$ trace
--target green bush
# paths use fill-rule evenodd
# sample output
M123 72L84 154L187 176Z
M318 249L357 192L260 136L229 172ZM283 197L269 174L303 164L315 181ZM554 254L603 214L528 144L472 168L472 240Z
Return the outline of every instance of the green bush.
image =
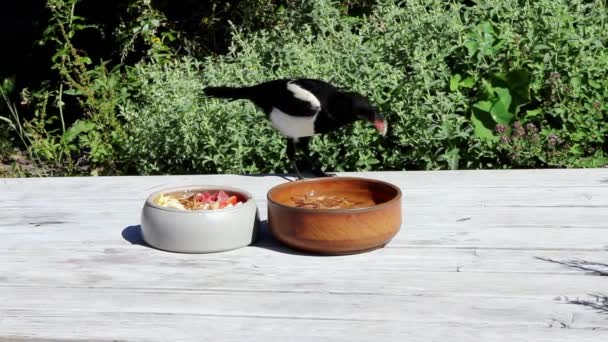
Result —
M607 46L608 13L604 1L492 1L468 7L443 0L380 1L370 16L354 17L347 15L331 2L324 0L304 3L285 12L287 27L244 34L236 28L229 54L195 62L187 57L165 65L139 65L131 76L142 81L137 95L123 107L129 138L124 156L134 170L141 173L226 172L281 172L288 169L283 140L262 118L262 114L249 103L204 99L200 90L207 85L246 85L280 77L316 77L366 94L378 105L389 121L389 134L382 140L370 126L359 123L338 133L312 139L312 151L329 170L435 169L525 167L586 167L608 165L606 138L608 131L608 61Z
M606 141L608 133L608 39L606 33L608 12L604 1L528 1L519 7L517 1L489 1L465 11L465 17L474 17L480 23L471 23L464 38L468 62L455 68L456 74L474 78L479 89L464 93L472 100L475 112L472 118L478 136L496 141L499 136L489 136L492 124L500 124L498 128L502 133L496 148L498 162L514 167L540 167L544 166L595 167L607 164L608 148ZM489 102L493 106L487 111ZM505 89L504 96L499 93Z
M92 27L88 18L80 16L81 0L48 0L50 19L41 41L53 51L52 65L57 78L30 89L15 89L12 102L22 104L23 118L0 107L3 124L19 128L19 134L0 136L0 141L14 141L54 174L92 174L233 173L282 172L289 170L284 139L274 131L257 108L245 101L230 102L202 97L202 88L211 85L247 85L282 77L316 77L362 93L373 100L389 120L389 134L381 139L368 124L358 123L332 134L317 137L311 141L312 153L331 171L427 169L554 167L597 167L608 165L608 8L603 0L562 0L490 0L481 2L433 0L380 1L358 0L339 2L327 0L290 1L248 0L234 8L200 9L210 34L196 24L198 14L193 14L188 22L196 26L190 34L163 15L162 1L125 0L129 19L117 26L110 61L99 61L79 46L79 39L105 26L99 23ZM218 34L224 42L227 28L233 34L227 54L213 54L219 48L210 43ZM232 27L228 19L241 17ZM8 143L0 143L1 150L8 151Z
M274 138L276 133L263 120L259 120L259 114L252 106L241 103L224 104L204 100L201 96L204 85L201 78L201 63L189 58L185 59L163 65L155 64L140 65L131 70L130 77L135 80L139 90L122 109L122 115L126 122L125 128L128 138L122 145L124 162L130 171L142 174L159 173L224 173L228 172L251 173L261 170L281 169L282 142Z

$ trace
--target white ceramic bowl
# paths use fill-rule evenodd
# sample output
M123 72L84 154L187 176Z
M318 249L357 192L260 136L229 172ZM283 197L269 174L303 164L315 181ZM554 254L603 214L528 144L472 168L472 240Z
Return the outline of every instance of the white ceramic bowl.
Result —
M141 215L141 230L144 241L148 244L158 249L176 252L191 253L207 253L225 251L247 246L253 243L257 239L259 228L259 218L257 206L251 194L240 189L224 186L193 185L189 186L169 188L158 191L150 195L144 204ZM225 209L189 211L162 207L154 203L154 199L161 194L186 191L218 191L222 190L230 195L237 193L239 197L247 200L241 205Z

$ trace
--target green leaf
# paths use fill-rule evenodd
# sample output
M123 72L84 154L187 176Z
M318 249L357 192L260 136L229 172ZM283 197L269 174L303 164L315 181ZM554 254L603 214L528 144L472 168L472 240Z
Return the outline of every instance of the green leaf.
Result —
M96 129L96 124L90 121L84 120L77 120L62 136L62 140L67 143L71 142L79 135L86 132Z
M493 142L498 141L498 137L494 136L493 129L487 127L487 124L492 121L490 116L486 113L474 110L471 116L471 120L473 124L474 128L474 132L476 136L483 140Z
M459 84L461 79L461 75L460 74L456 74L450 77L450 91L452 91L453 92L458 90Z
M162 35L162 37L172 42L176 40L176 38L174 34L170 32L164 32L160 35Z
M69 50L68 48L64 46L63 48L57 50L55 54L51 57L51 61L56 64L58 59L67 55L68 55Z
M474 78L472 77L468 77L461 82L460 82L459 86L461 87L468 88L472 88L475 84L476 82Z
M596 89L600 89L601 87L601 85L595 81L591 79L588 82L588 84L592 87Z
M498 96L498 99L494 103L491 108L490 112L493 118L496 123L505 124L509 124L515 115L509 112L509 108L512 99L508 89L498 87L493 89Z
M490 112L491 109L493 104L491 101L479 101L474 104L473 103L473 107L480 110L481 111L486 112Z
M491 22L487 21L485 21L480 24L479 23L479 27L482 31L483 32L487 34L495 34L495 31L493 26Z
M537 116L543 112L542 109L543 108L536 108L538 109L528 110L526 113L526 117L533 117Z
M455 91L462 87L463 88L472 88L476 82L474 77L467 77L466 79L462 80L462 76L459 74L455 74L450 77L450 91L454 92Z
M15 85L14 78L5 78L1 81L3 82L0 84L1 91L5 94L9 94L15 89Z
M448 151L443 155L446 160L450 169L453 170L457 170L459 167L460 153L460 149L456 147L454 147Z
M512 98L508 107L509 112L517 115L522 105L529 103L531 99L530 94L530 88L531 76L529 70L523 68L515 69L505 73L503 72L492 74L492 86L505 88L509 90L510 95Z
M63 91L63 94L68 95L74 96L81 95L82 95L82 92L76 89L72 88L71 89L67 89Z
M0 120L4 121L10 125L11 127L15 127L14 123L9 119L7 117L1 116L0 115Z
M486 98L491 99L493 98L495 93L492 84L488 81L484 79L482 80L483 92L483 93Z
M368 165L372 165L379 164L380 162L379 160L373 157L371 157L367 159L367 163Z
M88 65L92 64L92 60L88 57L86 56L82 56L84 57L80 57L79 56L78 61L84 64Z
M546 50L550 50L551 48L549 46L542 44L538 44L534 46L534 49L538 51Z
M572 147L571 145L570 152L578 156L583 155L584 152L582 147L578 144L574 144Z
M497 44L488 49L486 54L493 56L497 53L503 48L504 44L504 42L503 41L499 41Z
M503 72L496 72L492 74L492 78L496 81L497 80L499 80L503 82L508 82L507 73Z
M581 85L581 78L577 76L571 78L570 81L571 86L576 89L580 87Z
M467 48L469 56L473 56L478 50L479 49L479 45L476 41L472 40L467 40L464 44Z

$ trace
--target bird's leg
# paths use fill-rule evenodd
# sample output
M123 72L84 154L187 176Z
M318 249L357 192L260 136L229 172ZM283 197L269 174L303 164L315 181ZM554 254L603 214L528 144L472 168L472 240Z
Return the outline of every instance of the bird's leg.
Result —
M288 139L287 148L287 155L295 171L297 176L299 180L304 179L304 178L298 169L295 157L296 153L296 145L297 143L292 139Z
M321 168L317 160L313 160L310 156L309 143L310 139L309 137L299 138L301 139L297 142L297 146L303 153L305 158L308 162L309 167L313 175L317 177L329 177L333 175L326 174Z

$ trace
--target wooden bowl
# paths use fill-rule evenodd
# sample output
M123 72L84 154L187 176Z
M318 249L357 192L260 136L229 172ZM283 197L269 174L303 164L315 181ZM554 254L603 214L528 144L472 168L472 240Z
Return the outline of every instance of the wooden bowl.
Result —
M395 236L400 229L402 222L401 201L402 195L399 188L386 182L370 179L351 177L331 177L289 182L274 187L267 193L268 205L268 225L273 236L283 243L295 249L321 254L335 255L359 253L383 247ZM295 207L292 197L301 196L312 192L317 196L333 196L368 200L372 203L364 208L316 209Z

